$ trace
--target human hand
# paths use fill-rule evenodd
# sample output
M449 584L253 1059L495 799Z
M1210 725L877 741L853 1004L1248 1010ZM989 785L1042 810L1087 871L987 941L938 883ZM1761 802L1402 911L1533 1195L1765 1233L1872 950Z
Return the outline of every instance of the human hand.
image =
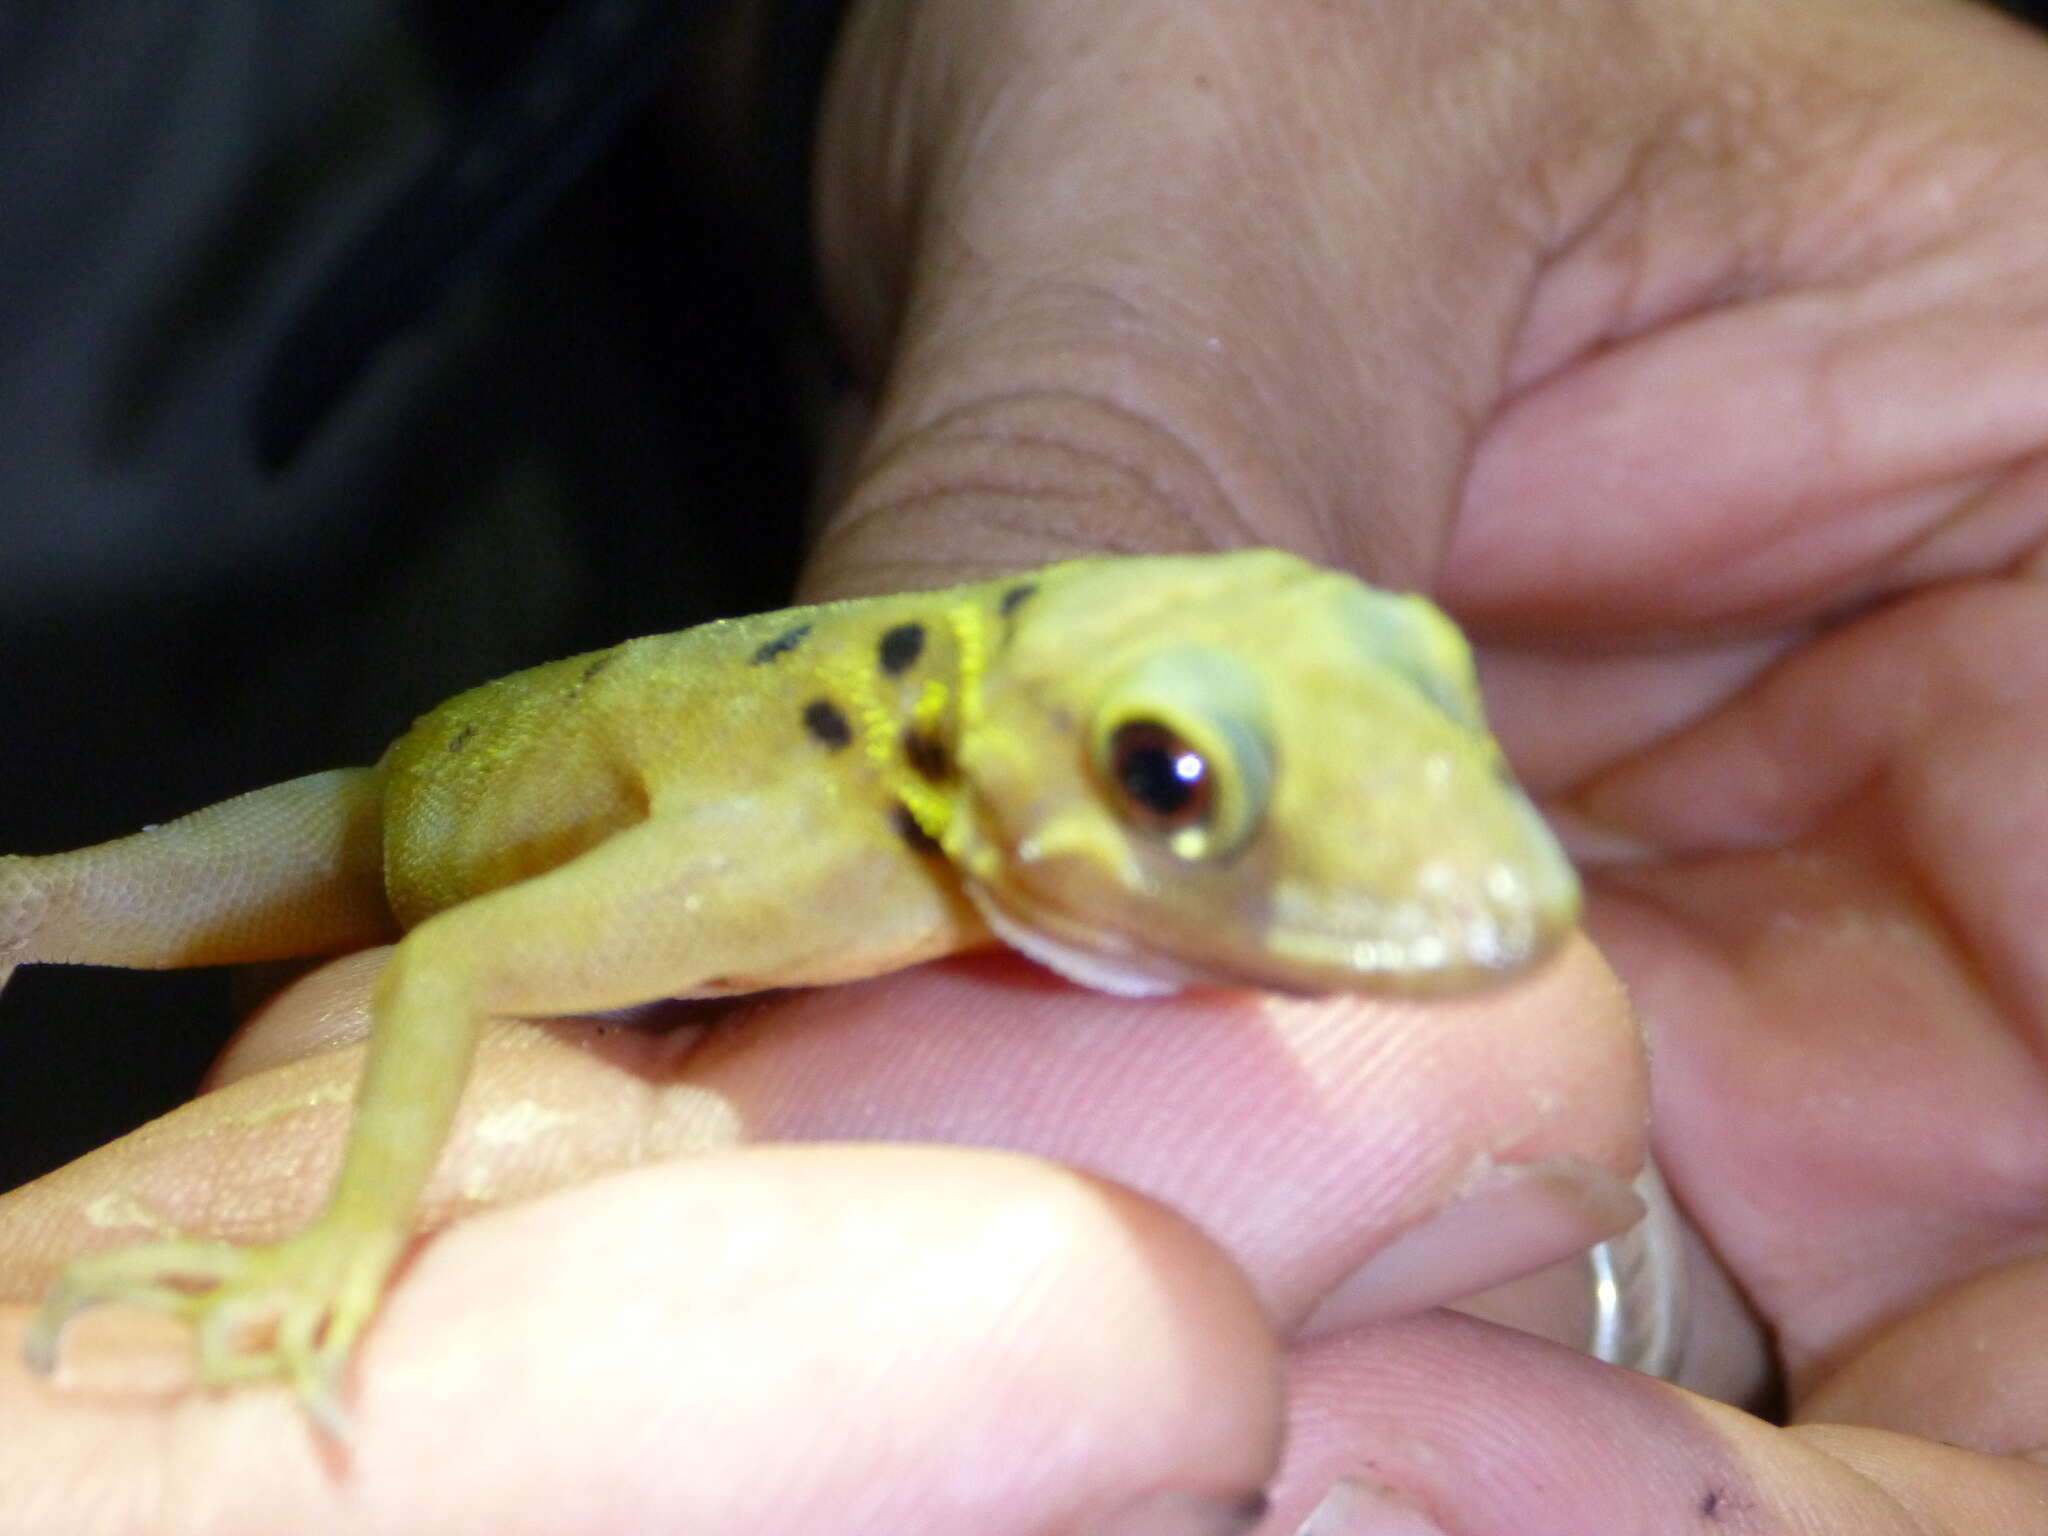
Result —
M395 1286L354 1363L347 1447L321 1443L280 1387L192 1395L184 1330L152 1314L93 1312L73 1323L56 1384L27 1377L16 1348L0 1357L1 1530L357 1530L1224 1530L1270 1474L1281 1422L1279 1326L1291 1329L1341 1287L1352 1316L1402 1301L1413 1271L1463 1273L1466 1288L1601 1237L1629 1215L1613 1174L1639 1155L1639 1063L1630 1019L1583 945L1515 992L1511 1018L1493 1001L1119 1000L1078 993L1016 961L981 959L752 1004L707 1037L593 1022L509 1023L487 1030L458 1128L427 1200L427 1223L569 1187L462 1224L428 1244ZM302 1226L332 1177L379 951L318 970L263 1010L192 1105L0 1202L0 1290L16 1340L38 1290L99 1224L150 1216L186 1228L257 1240ZM787 1146L787 1142L878 1140L1026 1147L1054 1161L936 1146ZM1487 1175L1473 1147L1514 1125L1500 1160L1524 1168Z
M1359 1479L1457 1530L1685 1529L1716 1510L1793 1529L2022 1529L2048 1498L2037 1340L2048 1220L2038 850L2047 845L2048 49L2014 24L1956 5L866 6L828 120L823 231L829 293L867 391L821 593L952 578L1079 548L1274 543L1438 594L1483 640L1495 721L1520 769L1575 829L1590 860L1591 929L1634 992L1655 1046L1661 1160L1733 1285L1767 1333L1794 1427L1783 1429L1443 1318L1337 1333L1290 1352L1296 1423L1274 1529L1299 1519L1335 1480ZM1723 1391L1756 1380L1766 1333L1725 1326L1694 1338L1688 1381Z

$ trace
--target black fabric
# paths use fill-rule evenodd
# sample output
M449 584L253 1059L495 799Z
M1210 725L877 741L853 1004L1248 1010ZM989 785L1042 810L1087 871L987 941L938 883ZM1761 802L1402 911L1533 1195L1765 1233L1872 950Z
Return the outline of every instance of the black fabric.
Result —
M674 69L677 50L705 0L579 0L563 9L501 83L473 103L438 136L422 164L299 306L254 383L250 409L257 460L273 472L289 462L378 353L430 313L465 279L473 279L527 238L564 192L610 147L623 125Z
M656 134L643 79L581 120L604 128L578 140L569 114L549 115L581 169L541 154L538 197L508 175L518 218L473 246L448 241L460 278L423 283L388 340L361 348L361 365L280 473L260 473L251 450L259 368L284 355L285 339L444 145L526 64L561 13L558 6L444 7L456 20L423 48L389 0L211 0L170 12L135 0L18 0L0 21L0 319L0 728L0 852L78 847L296 773L370 760L416 713L463 687L536 660L784 600L796 562L806 462L783 363L783 305L721 203ZM26 966L0 997L0 1188L55 1165L185 1098L230 1026L226 976Z
M714 0L573 0L556 14L494 84L481 88L474 73L464 77L472 98L426 153L424 162L300 304L255 382L250 409L257 460L273 472L288 464L378 353L525 239L566 190L611 146L624 124L674 72L679 51ZM785 290L803 294L809 247L809 168L817 99L842 7L839 0L778 0L760 56L767 64L756 86L760 201L748 214ZM438 55L471 60L478 50L453 46L443 19Z

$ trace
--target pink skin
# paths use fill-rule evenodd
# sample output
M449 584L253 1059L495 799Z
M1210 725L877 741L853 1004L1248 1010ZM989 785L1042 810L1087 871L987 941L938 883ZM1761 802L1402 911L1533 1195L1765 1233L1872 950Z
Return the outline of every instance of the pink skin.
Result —
M654 1038L583 1024L493 1031L432 1215L564 1187L428 1244L372 1333L355 1378L362 1442L344 1478L273 1390L182 1400L175 1335L109 1316L80 1325L69 1392L0 1373L0 1529L148 1529L164 1492L228 1530L344 1528L397 1508L502 1529L1077 1530L1153 1493L1125 1529L1226 1529L1232 1503L1263 1485L1282 1533L1331 1496L1318 1530L1681 1530L1737 1511L1747 1530L2021 1531L2048 1509L2048 1293L2041 849L2048 846L2048 599L2038 581L2048 432L2048 47L1989 14L1945 0L1376 5L874 0L858 6L828 109L820 188L828 293L864 385L842 422L841 509L822 534L810 596L928 583L1086 548L1274 543L1439 595L1482 636L1489 695L1509 751L1590 852L1591 927L1653 1041L1657 1152L1713 1260L1688 1383L1727 1391L1781 1374L1791 1427L1431 1308L1596 1240L1627 1215L1615 1185L1639 1156L1646 1083L1628 1003L1586 947L1514 990L1446 1004L1124 1002L1081 996L1015 963L975 961L750 1008L725 1033ZM115 1192L240 1236L289 1227L317 1202L340 1118L365 972L358 960L309 977L256 1020L211 1092L158 1129L0 1202L0 1292L25 1303L82 1233L80 1207ZM936 1144L852 1152L756 1145L810 1137ZM470 1468L447 1447L481 1422L494 1460Z

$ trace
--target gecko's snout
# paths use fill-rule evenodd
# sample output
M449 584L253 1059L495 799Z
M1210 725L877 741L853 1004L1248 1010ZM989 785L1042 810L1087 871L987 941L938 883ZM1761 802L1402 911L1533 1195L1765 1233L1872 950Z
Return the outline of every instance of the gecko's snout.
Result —
M1353 985L1417 991L1449 990L1515 974L1547 955L1577 924L1580 901L1578 880L1557 839L1525 795L1513 788L1442 822L1426 816L1363 834L1355 848L1329 853L1324 868L1371 865L1374 876L1285 885L1275 892L1274 948Z

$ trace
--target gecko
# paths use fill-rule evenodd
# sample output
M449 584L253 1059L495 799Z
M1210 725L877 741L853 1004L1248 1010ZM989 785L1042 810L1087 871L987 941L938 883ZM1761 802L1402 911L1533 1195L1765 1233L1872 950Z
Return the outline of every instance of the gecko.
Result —
M947 590L848 600L711 623L546 664L465 692L423 716L371 767L317 773L233 798L130 836L74 852L0 858L0 985L20 963L63 962L161 968L332 953L397 939L372 992L370 1039L340 1170L322 1212L300 1232L258 1247L182 1235L77 1258L59 1275L26 1334L29 1364L49 1374L68 1318L97 1304L154 1307L189 1321L201 1384L283 1379L317 1422L340 1433L339 1380L392 1272L458 1106L481 1023L852 980L997 942L1085 986L1133 996L1210 985L1291 993L1463 991L1520 973L1542 960L1577 922L1574 871L1488 732L1467 640L1437 607L1271 549L1214 554L1099 557Z

